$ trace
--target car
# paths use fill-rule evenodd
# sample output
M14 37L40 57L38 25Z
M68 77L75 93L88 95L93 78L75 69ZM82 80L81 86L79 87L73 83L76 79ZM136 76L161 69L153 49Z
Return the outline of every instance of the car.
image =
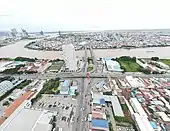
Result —
M50 108L53 106L51 105L47 106Z
M53 107L56 107L56 105L53 105Z

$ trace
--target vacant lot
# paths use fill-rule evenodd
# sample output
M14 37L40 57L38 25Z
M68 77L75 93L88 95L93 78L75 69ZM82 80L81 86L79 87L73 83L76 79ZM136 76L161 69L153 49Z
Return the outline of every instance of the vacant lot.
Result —
M119 63L122 69L126 72L139 72L140 70L140 66L136 63L136 59L135 61L134 58L127 57L127 58L120 57L120 58L115 59L119 62Z
M63 65L65 63L62 61L56 61L58 62L53 62L52 65L48 68L49 72L50 70L54 70L59 71Z
M170 59L160 59L159 61L169 66L170 66Z

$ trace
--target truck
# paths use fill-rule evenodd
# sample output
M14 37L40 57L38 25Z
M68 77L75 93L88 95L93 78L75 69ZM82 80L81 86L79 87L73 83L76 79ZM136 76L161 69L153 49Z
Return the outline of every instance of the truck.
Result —
M88 116L88 121L90 121L91 123L92 119L92 115L91 112Z

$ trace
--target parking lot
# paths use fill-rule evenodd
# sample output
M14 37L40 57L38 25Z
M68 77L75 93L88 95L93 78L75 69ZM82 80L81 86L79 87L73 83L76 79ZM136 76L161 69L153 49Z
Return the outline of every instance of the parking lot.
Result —
M33 108L40 109L50 110L51 111L56 113L56 126L59 127L63 128L63 131L71 131L72 127L72 122L73 124L75 117L74 119L75 112L76 114L76 109L77 101L76 99L72 99L72 97L71 96L57 95L42 95L44 96L33 105Z

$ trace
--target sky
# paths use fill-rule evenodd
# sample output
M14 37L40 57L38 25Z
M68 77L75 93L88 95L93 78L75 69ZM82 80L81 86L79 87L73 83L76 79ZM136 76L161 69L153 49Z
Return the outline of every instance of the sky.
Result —
M62 30L68 31L75 30L73 31L80 30L104 30L137 29L149 29L170 28L170 7L169 9L170 1L168 0L0 0L0 30L9 30L10 28L14 28L18 29L23 28L29 31L38 31L42 30L47 31L55 31Z

